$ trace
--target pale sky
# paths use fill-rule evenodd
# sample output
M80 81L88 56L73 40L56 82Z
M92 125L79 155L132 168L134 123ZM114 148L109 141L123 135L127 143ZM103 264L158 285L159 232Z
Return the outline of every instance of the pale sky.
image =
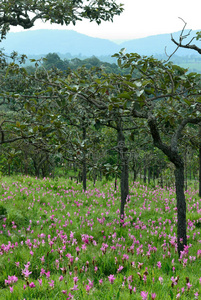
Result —
M99 26L94 22L89 22L85 20L76 24L76 25L63 26L45 23L38 21L34 27L30 30L43 29L65 29L74 30L89 36L113 40L130 39L145 37L151 35L180 31L183 27L184 23L178 18L181 17L187 24L186 29L201 29L201 20L200 16L201 8L201 0L193 0L189 1L185 0L170 0L166 1L160 0L117 0L123 4L124 4L124 12L119 16L115 16L113 23L111 22L104 22ZM21 28L12 27L12 31L21 31Z

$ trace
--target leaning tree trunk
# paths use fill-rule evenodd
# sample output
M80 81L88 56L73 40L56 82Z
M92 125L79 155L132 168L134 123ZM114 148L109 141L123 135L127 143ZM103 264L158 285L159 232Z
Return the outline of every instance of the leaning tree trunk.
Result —
M175 183L176 189L177 209L177 216L178 220L177 227L177 239L178 251L179 257L184 248L184 246L187 245L186 226L186 204L184 190L184 165L182 164L179 166L175 166Z

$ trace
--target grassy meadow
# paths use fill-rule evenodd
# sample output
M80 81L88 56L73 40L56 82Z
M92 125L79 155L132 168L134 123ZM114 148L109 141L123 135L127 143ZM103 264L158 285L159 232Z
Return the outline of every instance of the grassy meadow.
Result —
M82 185L63 178L55 180L47 178L41 179L20 176L16 177L2 177L0 183L0 299L26 300L41 299L100 299L104 300L121 299L140 299L144 300L159 299L201 299L201 200L193 189L186 190L188 246L179 259L177 254L176 233L177 215L176 208L175 191L170 188L151 188L144 186L138 182L130 185L130 197L126 205L126 217L124 223L120 226L119 216L120 202L120 185L115 192L113 182L96 183L95 187L89 181L87 192L82 192Z

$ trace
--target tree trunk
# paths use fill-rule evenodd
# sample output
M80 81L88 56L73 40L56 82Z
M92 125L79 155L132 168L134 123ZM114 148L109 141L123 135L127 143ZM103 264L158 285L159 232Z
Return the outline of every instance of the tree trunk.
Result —
M144 172L143 181L146 185L146 175L147 171L146 167L144 167Z
M184 192L184 165L176 166L175 173L175 183L176 189L177 209L177 216L178 220L177 229L177 237L178 253L180 256L181 251L185 250L184 249L184 245L187 245L186 226L186 204Z
M86 184L87 176L86 172L87 174L86 169L86 152L85 154L86 150L84 149L83 148L83 152L82 167L82 178L83 186L83 190L86 191ZM83 126L83 142L86 138L86 128L87 127Z
M121 126L121 124L118 129L118 145L119 155L121 163L121 179L120 184L121 182L121 198L120 217L122 221L124 218L124 209L129 192L129 184L128 161L128 150L126 146L125 145L125 139Z
M201 125L199 125L199 197L201 197Z
M124 209L129 192L129 186L128 181L129 177L128 172L128 162L126 157L124 157L122 161L121 179L121 208L120 213L121 219L124 219Z

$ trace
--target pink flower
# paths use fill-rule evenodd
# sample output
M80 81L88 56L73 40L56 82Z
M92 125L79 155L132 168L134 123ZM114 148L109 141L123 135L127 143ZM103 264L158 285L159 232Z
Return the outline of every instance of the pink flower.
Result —
M189 281L186 285L187 285L187 286L188 292L192 286Z
M115 275L109 275L108 278L111 284L113 284L115 279L117 279L113 276Z
M161 276L157 279L159 280L162 285L163 283L163 278Z
M91 286L89 284L85 286L85 287L87 294L90 292L91 288Z
M10 293L13 293L13 287L9 286L10 290Z
M45 273L47 278L51 277L50 276L50 271L49 271Z
M77 278L79 277L73 277L74 283L75 285L77 283L79 279Z
M62 281L64 277L62 275L59 277L59 281Z
M151 300L154 300L156 298L156 294L154 293L152 293L151 296Z
M28 269L24 269L23 271L22 269L22 276L23 274L25 278L28 278L29 276L32 272L31 273Z
M142 300L147 300L148 294L148 292L142 291L141 294Z
M124 267L119 265L119 268L117 269L117 273L121 272L121 271L123 268Z
M47 283L51 286L50 287L54 288L54 280L52 280L49 282Z
M42 279L38 279L39 285L42 285Z
M29 285L30 288L34 288L35 286L35 285L32 281Z
M71 287L71 291L75 291L78 290L78 285L75 285L75 283L72 289Z
M160 261L157 262L157 267L160 269L162 265Z
M100 285L102 285L103 281L103 279L100 279L99 282Z

